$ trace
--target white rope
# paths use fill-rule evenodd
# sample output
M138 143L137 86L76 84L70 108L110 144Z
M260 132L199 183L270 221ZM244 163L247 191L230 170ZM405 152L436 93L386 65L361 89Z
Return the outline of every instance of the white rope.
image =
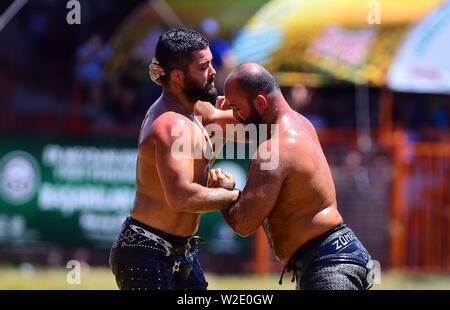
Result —
M153 0L155 1L150 0L150 4L152 7L156 12L162 19L165 24L170 27L179 26L183 25L183 22L181 20L174 11L168 4L165 0Z
M2 31L5 26L9 23L22 8L28 1L29 0L15 0L6 10L0 17L0 31Z

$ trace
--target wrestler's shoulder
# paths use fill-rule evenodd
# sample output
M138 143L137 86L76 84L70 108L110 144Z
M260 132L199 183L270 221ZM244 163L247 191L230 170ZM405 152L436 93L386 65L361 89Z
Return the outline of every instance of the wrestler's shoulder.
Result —
M167 140L171 140L179 135L179 133L183 132L186 130L193 128L193 122L183 115L175 112L170 111L164 113L160 115L151 123L150 127L151 137Z
M183 124L190 125L192 122L185 116L179 113L171 111L169 111L161 114L153 121L152 126L153 127L158 128L162 128L171 127L178 124Z

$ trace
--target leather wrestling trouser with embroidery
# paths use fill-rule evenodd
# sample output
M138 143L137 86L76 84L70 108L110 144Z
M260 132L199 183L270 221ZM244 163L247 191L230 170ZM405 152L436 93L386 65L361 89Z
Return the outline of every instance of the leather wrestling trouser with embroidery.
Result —
M199 290L207 290L207 284L197 256L197 245L203 240L196 236L183 238L165 233L143 224L129 216L123 224L120 232L112 247L109 262L119 288L125 290L177 289L182 290L194 289Z
M333 229L309 242L297 251L283 270L282 277L285 270L293 272L294 276L292 280L296 282L296 288L303 290L365 290L372 287L374 278L375 266L369 254L353 232L345 224L341 224Z

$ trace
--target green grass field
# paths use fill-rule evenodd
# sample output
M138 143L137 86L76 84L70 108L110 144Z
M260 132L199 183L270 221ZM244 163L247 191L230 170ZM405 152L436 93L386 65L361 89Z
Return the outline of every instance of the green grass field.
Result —
M25 290L103 290L117 289L113 276L107 268L81 268L81 283L77 284L69 285L66 280L68 270L60 269L52 269L12 268L4 267L0 269L0 289ZM282 287L278 283L279 275L275 274L268 276L244 275L223 275L207 274L206 276L209 283L209 288L213 290L229 289L252 290L262 289L269 290L275 290L284 289L289 290L294 288L289 275L285 275ZM403 290L410 289L414 290L429 289L443 289L450 290L450 275L413 274L402 272L391 272L382 274L381 283L375 286L374 289L398 289Z

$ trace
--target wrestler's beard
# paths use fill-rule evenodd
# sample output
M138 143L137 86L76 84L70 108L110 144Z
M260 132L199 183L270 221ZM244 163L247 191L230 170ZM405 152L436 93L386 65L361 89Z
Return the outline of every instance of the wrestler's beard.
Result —
M218 94L217 90L214 85L215 76L211 76L204 87L200 86L189 74L186 74L185 77L183 92L190 100L195 101L204 101L214 103L216 101Z
M250 111L250 115L249 116L246 120L242 120L242 123L244 123L244 125L253 124L258 125L263 123L263 119L254 106L252 102L249 102Z

